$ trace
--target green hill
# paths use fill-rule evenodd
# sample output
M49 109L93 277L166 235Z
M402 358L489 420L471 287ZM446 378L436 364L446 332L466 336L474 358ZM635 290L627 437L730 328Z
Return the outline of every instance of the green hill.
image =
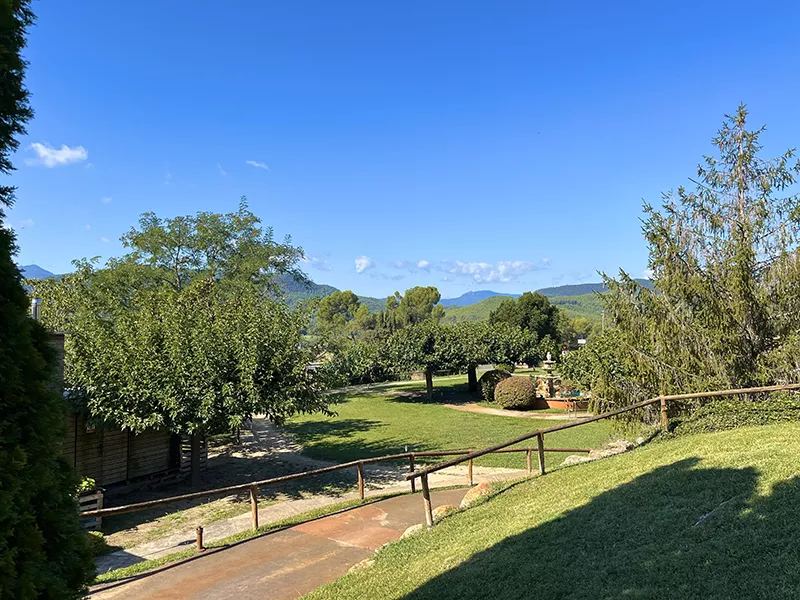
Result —
M288 275L281 275L276 278L276 281L280 286L287 304L290 308L295 308L303 301L315 298L321 298L340 290L332 286L324 284L318 284L312 281L308 283L301 282ZM370 312L379 312L385 309L385 299L358 296L359 300L368 307Z
M550 302L562 309L571 317L584 317L592 321L600 321L602 308L599 298L593 292L585 295L554 297L549 298ZM445 316L442 322L449 323L455 323L467 321L478 321L487 320L491 312L509 297L499 296L494 296L473 304L461 307L453 306L445 308Z
M479 321L488 320L489 314L499 306L502 301L509 299L509 296L494 296L479 302L465 306L451 306L445 308L445 316L442 322L449 323L455 323L469 321Z
M791 423L680 437L648 445L628 453L504 485L494 498L444 519L432 529L385 546L374 557L374 563L313 592L308 598L457 599L481 598L604 599L620 598L741 600L755 598L787 599L800 597L800 517L800 481L796 458L800 448L800 423Z
M600 321L603 308L600 300L597 295L592 293L582 295L549 297L550 302L554 304L567 313L571 318L584 317L592 321Z

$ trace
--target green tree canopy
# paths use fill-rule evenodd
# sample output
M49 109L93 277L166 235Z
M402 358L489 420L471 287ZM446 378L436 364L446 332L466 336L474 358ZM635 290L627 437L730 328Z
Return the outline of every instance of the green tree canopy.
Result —
M428 399L432 398L432 376L434 371L459 369L466 366L460 341L454 329L440 324L432 319L398 330L387 339L384 346L385 358L396 372L424 371L426 378Z
M179 290L197 276L226 281L241 280L255 282L269 282L275 275L287 273L302 281L306 278L297 266L303 255L302 249L291 245L291 238L287 236L283 242L275 242L272 228L262 228L260 219L249 210L246 199L242 198L237 212L223 214L206 212L171 218L162 218L151 212L145 213L140 217L138 228L133 227L120 239L131 252L109 266L147 267L146 274Z
M517 328L521 331L526 331L535 336L537 341L549 335L553 339L559 339L560 314L558 308L550 303L547 297L537 292L526 292L516 299L510 298L502 302L498 308L490 313L489 322L493 324L498 323L506 323Z
M4 208L14 203L14 188L3 185L0 189L0 597L12 599L55 598L77 598L94 573L84 532L79 529L74 495L77 490L77 482L61 455L66 419L66 405L61 395L48 386L54 362L45 331L28 317L28 302L19 271L13 260L17 249L13 232L4 224ZM10 158L31 114L27 92L23 84L26 64L21 56L26 33L34 18L27 1L15 0L0 4L0 35L3 51L0 56L0 173L6 175L13 169Z
M140 290L133 299L137 310L123 312L113 319L97 318L86 313L76 324L69 376L71 384L78 390L85 391L88 407L93 415L133 431L162 427L181 434L205 434L229 431L257 414L265 414L277 423L296 412L325 411L326 404L320 393L320 383L306 367L315 357L314 350L303 346L300 334L307 317L299 312L292 313L282 304L266 301L251 287L241 287L235 297L210 281L199 280L178 292L170 290Z
M444 317L444 309L439 303L441 295L435 286L417 286L409 289L402 295L398 292L387 298L386 311L382 318L382 326L390 331L431 320L438 322Z

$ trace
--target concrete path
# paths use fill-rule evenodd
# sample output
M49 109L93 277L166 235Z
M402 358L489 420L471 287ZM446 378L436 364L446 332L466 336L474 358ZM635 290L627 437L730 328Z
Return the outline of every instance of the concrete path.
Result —
M139 562L163 557L191 547L195 540L195 532L193 528L172 535L96 558L97 572L102 574L112 570L130 566ZM277 502L259 509L259 524L265 525L279 521L322 507L357 498L357 491L342 495L316 495L300 499ZM251 528L251 516L249 510L241 515L209 524L197 523L204 526L204 542L211 543ZM366 497L372 497L393 493L410 491L410 484L402 480L403 473L393 469L394 477L388 481L384 478L376 482L370 482L368 471ZM501 481L527 476L527 471L514 469L482 467L475 466L472 479L475 483ZM429 479L431 487L438 488L465 484L467 480L467 467L457 466L432 474Z
M191 559L141 575L126 581L99 585L91 590L90 597L97 600L154 600L201 599L205 600L294 599L345 574L352 566L370 557L384 544L398 539L409 526L425 521L421 495L415 494L395 497L302 524L200 555ZM432 491L433 506L448 504L459 505L466 489Z
M481 406L475 403L466 403L464 404L444 404L445 407L460 411L499 416L563 421L567 420L587 418L594 415L586 412L556 414L552 413L542 413L535 410L527 411L521 411L505 409L498 409Z

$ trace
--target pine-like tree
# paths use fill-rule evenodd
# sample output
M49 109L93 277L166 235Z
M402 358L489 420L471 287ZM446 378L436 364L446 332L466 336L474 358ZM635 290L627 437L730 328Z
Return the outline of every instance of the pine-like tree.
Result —
M21 282L21 274L12 259L16 251L15 236L3 223L3 208L14 202L14 187L2 186L0 190L0 598L76 598L93 573L85 535L78 526L75 499L75 479L60 454L65 419L63 398L48 388L51 367L46 332L27 315L27 297ZM27 0L5 0L0 5L0 169L4 175L12 170L10 155L18 146L17 136L24 134L24 124L32 115L23 81L26 63L21 56L27 28L34 19Z

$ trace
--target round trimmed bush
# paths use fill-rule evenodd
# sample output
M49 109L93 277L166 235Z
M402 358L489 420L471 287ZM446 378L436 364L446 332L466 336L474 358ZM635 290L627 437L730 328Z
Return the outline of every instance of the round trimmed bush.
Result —
M496 385L502 380L512 377L509 373L505 371L494 369L486 372L479 378L479 387L481 396L485 402L494 402L494 394Z
M504 408L511 409L517 409L530 408L533 404L535 399L536 387L532 380L528 377L510 377L500 381L495 388L494 395L495 401Z

